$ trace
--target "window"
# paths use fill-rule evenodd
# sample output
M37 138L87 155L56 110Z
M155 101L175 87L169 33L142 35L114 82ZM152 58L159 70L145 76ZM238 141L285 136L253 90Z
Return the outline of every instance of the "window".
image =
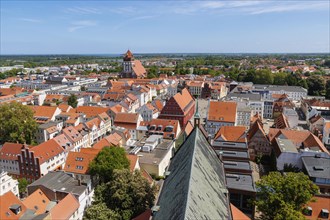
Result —
M83 168L83 166L80 166L78 165L77 164L76 169L82 170Z

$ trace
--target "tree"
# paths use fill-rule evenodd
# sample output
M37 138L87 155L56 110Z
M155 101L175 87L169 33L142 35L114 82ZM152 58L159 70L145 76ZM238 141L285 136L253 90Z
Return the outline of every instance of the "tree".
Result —
M100 202L92 205L89 207L87 209L84 215L83 220L110 220L108 219L115 220L119 220L121 219L119 214L112 210L108 209L105 203L104 202Z
M38 128L38 124L36 122L33 117L33 111L28 107L16 102L9 103L5 103L0 106L0 144L3 144L5 142L18 142L22 144L24 143L29 144L33 144L35 139L35 134Z
M293 217L289 219L299 219L298 213L302 211L303 205L307 203L312 197L312 196L318 192L318 187L311 181L310 181L308 176L302 173L286 173L282 175L278 172L271 172L266 176L265 176L256 184L257 188L257 197L254 203L257 207L257 210L262 213L261 218L266 220L275 219L287 219L286 213L292 213Z
M124 149L120 147L104 147L89 165L90 173L99 177L101 182L102 183L106 183L111 180L112 180L113 170L116 169L128 169L130 165L130 163L126 156L126 153Z
M25 178L20 178L22 179L18 179L18 186L20 195L21 195L25 194L27 190L28 182Z
M140 214L152 206L155 198L155 193L156 191L155 186L151 186L149 182L143 177L139 171L132 173L127 169L120 170L113 170L113 180L105 184L100 185L96 188L95 193L95 203L105 203L108 208L114 211L120 215L122 219L127 220Z
M287 74L283 72L280 72L274 75L274 80L273 84L276 85L285 85L287 83L286 80Z
M326 83L326 94L325 95L326 99L330 99L330 81L329 79Z
M72 93L68 99L68 105L73 106L71 107L76 108L78 103L77 98L77 96L73 94Z
M323 94L322 93L325 89L325 83L322 77L316 75L312 75L314 76L309 77L307 81L308 89L308 94L310 95L314 95L318 96Z
M289 164L285 163L283 169L284 172L294 172L296 173L301 171L299 168L290 163Z

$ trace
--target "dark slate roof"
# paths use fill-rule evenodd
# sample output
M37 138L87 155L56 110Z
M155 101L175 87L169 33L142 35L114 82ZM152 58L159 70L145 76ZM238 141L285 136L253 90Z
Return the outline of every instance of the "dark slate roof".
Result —
M28 186L28 187L35 186L43 186L46 188L57 191L61 192L70 193L80 196L86 190L87 186L78 184L78 180L75 179L66 173L65 173L61 171L56 171L58 172L51 171L41 178L35 181Z
M307 172L309 177L319 178L323 178L330 179L330 158L329 156L321 155L319 156L308 156L302 157L302 161L305 168Z
M243 98L255 101L261 101L262 98L261 94L255 93L231 93L226 96L227 99L236 98L240 98L245 99Z
M224 170L222 164L202 133L199 128L195 127L184 143L173 158L169 167L170 172L164 183L157 205L161 207L154 215L153 219L165 220L198 219L231 219L228 197L227 196L228 191L226 187Z
M254 184L252 175L246 174L231 173L227 173L226 176L226 180L228 187L229 190L235 190L246 191L254 193L256 192L256 189Z

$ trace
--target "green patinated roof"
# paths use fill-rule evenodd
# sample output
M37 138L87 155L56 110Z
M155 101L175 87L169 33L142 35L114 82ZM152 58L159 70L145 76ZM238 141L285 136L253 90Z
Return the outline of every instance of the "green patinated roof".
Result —
M153 219L158 220L163 220L200 219L231 219L227 189L226 187L224 170L222 164L200 130L196 127L190 134L185 142L181 147L172 160L169 168L170 174L165 180L158 202L159 210L154 215Z

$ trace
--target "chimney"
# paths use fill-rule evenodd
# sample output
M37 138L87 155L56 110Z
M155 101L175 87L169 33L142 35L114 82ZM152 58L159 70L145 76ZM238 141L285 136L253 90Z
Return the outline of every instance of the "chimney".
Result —
M78 182L78 186L81 186L81 181L79 177Z

